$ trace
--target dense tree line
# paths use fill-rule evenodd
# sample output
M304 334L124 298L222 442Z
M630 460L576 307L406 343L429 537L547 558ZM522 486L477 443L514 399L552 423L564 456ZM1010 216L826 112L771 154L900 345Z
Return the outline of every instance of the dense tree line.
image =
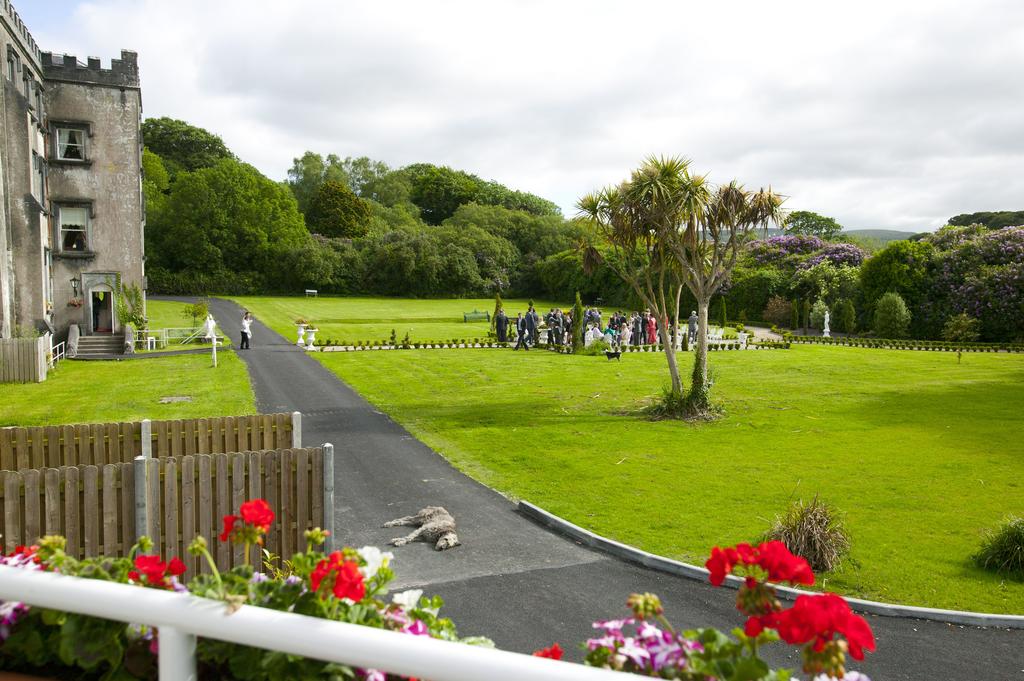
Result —
M173 119L151 119L144 122L144 166L147 215L147 264L150 291L168 293L293 293L304 288L316 288L326 293L431 296L488 295L498 292L533 294L545 290L540 278L541 263L548 257L572 248L580 233L575 223L564 219L555 203L451 168L419 163L395 170L376 160L309 153L295 160L285 183L276 183L237 159L216 135Z
M146 243L150 292L199 294L294 293L310 287L326 293L434 297L503 294L570 300L578 290L585 301L634 308L640 305L615 272L614 254L606 247L587 269L580 246L588 230L580 222L565 219L551 201L446 167L422 163L394 169L377 160L307 153L294 161L286 182L275 182L236 158L217 135L172 119L148 119L143 125L146 146L143 159L147 220ZM895 241L873 254L837 233L835 220L805 211L791 214L783 235L751 241L721 294L731 321L764 321L793 329L811 326L830 310L833 331L872 332L879 301L889 292L901 297L909 316L906 333L917 338L939 338L951 320L975 328L983 340L1014 340L1024 337L1024 228L1005 227L1021 222L1019 213L976 213L951 219L959 223L909 241ZM684 291L681 303L686 315L696 302Z

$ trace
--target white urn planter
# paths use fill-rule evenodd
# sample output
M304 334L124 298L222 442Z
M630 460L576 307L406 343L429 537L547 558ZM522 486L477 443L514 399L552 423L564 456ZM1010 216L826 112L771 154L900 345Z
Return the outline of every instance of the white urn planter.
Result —
M306 347L307 351L311 351L315 349L314 344L315 339L315 335L318 331L318 329L311 328L306 331L306 337L307 343Z
M306 327L304 324L297 324L297 332L298 336L296 345L300 347L305 346L304 337Z

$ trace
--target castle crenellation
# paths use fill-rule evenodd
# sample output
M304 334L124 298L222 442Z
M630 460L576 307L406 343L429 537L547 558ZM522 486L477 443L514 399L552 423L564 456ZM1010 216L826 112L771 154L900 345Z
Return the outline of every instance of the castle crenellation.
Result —
M101 59L91 56L80 62L77 56L41 51L9 0L0 0L0 145L0 265L0 337L9 337L20 329L52 332L63 338L74 326L84 335L121 335L125 330L113 298L119 294L110 281L146 286L143 253L145 219L141 191L141 94L137 53L125 49L105 67Z
M103 69L99 58L89 56L86 63L80 62L75 55L55 55L50 52L41 52L41 63L46 79L104 84L125 87L139 87L139 73L137 52L122 49L120 59L112 59L110 69Z
M35 40L18 14L13 4L8 0L2 0L2 16L9 24L12 32L21 37L26 48L37 63L41 61L41 53Z

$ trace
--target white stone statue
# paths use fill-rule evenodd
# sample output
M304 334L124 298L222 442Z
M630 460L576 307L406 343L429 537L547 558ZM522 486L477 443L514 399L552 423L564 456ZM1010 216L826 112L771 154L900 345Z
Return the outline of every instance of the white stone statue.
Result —
M830 337L830 314L827 309L824 314L823 337Z
M216 323L214 317L209 313L205 323L206 328L205 337L207 339L212 340L216 338Z

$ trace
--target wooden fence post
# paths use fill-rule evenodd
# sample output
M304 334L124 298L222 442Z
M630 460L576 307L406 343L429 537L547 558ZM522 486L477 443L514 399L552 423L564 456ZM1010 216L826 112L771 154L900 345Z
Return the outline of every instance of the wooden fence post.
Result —
M149 505L147 495L146 472L147 468L146 464L150 457L144 454L134 458L133 463L135 530L136 540L147 534Z
M336 545L334 517L334 447L330 442L322 445L323 477L323 529L329 532L324 548L325 553L331 553Z
M141 455L146 458L151 458L152 454L152 422L148 419L143 419L141 423L141 433L140 438L141 450Z
M298 449L302 447L302 414L298 411L294 411L292 414L292 439L291 448Z

